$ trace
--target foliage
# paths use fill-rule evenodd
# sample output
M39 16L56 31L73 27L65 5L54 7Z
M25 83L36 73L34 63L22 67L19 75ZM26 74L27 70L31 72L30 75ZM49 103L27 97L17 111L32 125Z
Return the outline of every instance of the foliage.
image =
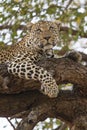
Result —
M24 25L25 26L29 21L35 22L39 20L57 20L61 21L61 25L64 26L68 26L69 28L68 32L66 33L62 31L61 34L61 41L60 46L62 49L60 52L60 54L62 54L66 51L70 49L69 47L71 42L73 41L77 41L80 37L80 35L84 35L87 29L87 1L85 0L83 2L79 0L75 1L69 0L0 0L0 46L2 46L3 48L4 43L9 44L14 43L20 40L26 33L26 31L21 28L20 29L20 25ZM48 128L53 129L53 124L54 122L51 118L49 124L45 122L45 125L41 126L43 127L43 130L50 129ZM78 33L75 35L71 35L73 34L72 29L78 30ZM56 125L58 125L60 124L59 120L55 120Z
M84 3L82 5L79 0L77 1L78 2L70 0L63 1L65 0L2 0L0 2L0 22L1 28L0 26L1 34L0 43L8 43L8 44L13 43L15 42L26 34L26 32L22 29L19 28L21 24L22 25L26 25L28 21L29 22L32 21L34 22L40 20L60 20L63 26L68 25L70 28L68 34L64 33L63 32L62 39L64 39L63 43L69 42L73 39L77 40L79 36L79 32L80 33L84 34L85 29L87 26L87 22L86 24L87 18L87 10L86 1L82 2ZM72 37L72 28L80 30L76 33L78 34ZM70 1L70 5L69 3Z

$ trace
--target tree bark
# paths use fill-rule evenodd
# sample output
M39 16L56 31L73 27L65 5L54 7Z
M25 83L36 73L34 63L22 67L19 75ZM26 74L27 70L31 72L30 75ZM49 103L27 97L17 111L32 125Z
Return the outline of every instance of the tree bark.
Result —
M86 118L87 114L87 68L81 64L79 63L74 62L74 61L67 58L63 58L59 59L51 58L53 59L44 59L38 62L37 64L43 67L49 71L50 72L51 72L57 83L57 84L61 84L72 83L73 85L73 90L60 90L59 94L57 98L51 99L48 97L42 94L38 91L40 89L40 85L39 81L20 79L10 74L8 74L6 65L0 65L0 75L1 73L0 84L1 88L0 89L0 116L3 117L23 117L28 121L28 126L29 130L33 129L37 122L41 121L49 117L61 119L67 123L72 127L72 130L81 130L77 128L79 120L80 117L84 117L84 119L82 118L84 125L87 126L87 122ZM3 88L3 84L8 76L8 81L7 83L8 89ZM24 123L23 121L21 126L25 125L25 121ZM31 116L33 111L34 115L35 116ZM82 127L82 125L80 126L78 127ZM20 124L19 127L20 129ZM26 130L28 129L23 129Z

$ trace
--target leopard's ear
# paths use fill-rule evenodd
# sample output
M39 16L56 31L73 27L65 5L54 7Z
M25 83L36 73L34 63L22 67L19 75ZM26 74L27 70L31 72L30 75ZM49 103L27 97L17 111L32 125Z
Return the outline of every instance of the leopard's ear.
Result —
M62 23L58 20L56 20L53 22L57 25L58 29L59 30L60 30L61 24Z
M30 32L33 25L33 23L29 22L28 22L26 26L27 30Z

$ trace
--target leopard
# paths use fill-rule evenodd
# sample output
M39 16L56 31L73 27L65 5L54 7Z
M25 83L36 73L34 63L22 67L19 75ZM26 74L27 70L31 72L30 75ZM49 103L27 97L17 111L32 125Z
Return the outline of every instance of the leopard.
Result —
M11 45L9 45L7 49L2 49L0 52L0 64L3 63L7 64L7 68L8 72L9 73L20 78L22 78L28 80L30 79L37 80L41 83L40 91L44 94L51 98L54 98L58 96L59 91L58 86L55 80L52 75L52 74L42 67L41 68L38 64L37 66L38 61L44 57L46 58L50 58L54 57L54 53L53 48L55 46L60 42L59 37L60 26L60 22L54 21L39 21L35 23L29 22L27 25L27 33L22 39L22 40L17 43L15 43Z

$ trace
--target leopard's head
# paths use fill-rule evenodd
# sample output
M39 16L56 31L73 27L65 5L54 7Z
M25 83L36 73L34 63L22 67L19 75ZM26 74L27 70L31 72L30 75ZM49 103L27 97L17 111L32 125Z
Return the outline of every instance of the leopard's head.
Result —
M59 40L59 36L60 24L59 22L43 21L40 21L36 23L35 24L31 23L28 24L28 28L30 36L29 43L30 41L33 46L34 44L34 47L38 47L47 57L53 57L53 47L58 44Z

